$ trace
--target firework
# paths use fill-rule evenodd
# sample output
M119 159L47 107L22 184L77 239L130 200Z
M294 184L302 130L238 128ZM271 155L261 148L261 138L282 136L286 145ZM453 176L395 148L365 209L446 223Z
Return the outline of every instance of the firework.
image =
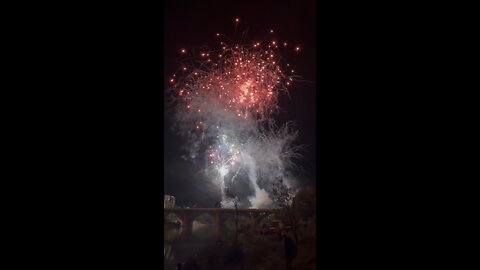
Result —
M245 172L256 193L250 199L251 204L256 207L269 202L268 194L259 184L259 180L270 182L272 177L285 176L287 168L292 165L290 159L297 156L297 148L290 146L297 133L287 126L276 131L273 125L272 115L279 111L278 98L281 93L287 93L295 78L294 72L280 54L279 45L283 44L275 40L265 43L253 41L249 44L230 44L220 38L224 35L215 33L219 40L219 49L204 48L196 55L189 58L169 80L172 86L172 95L175 107L176 125L179 131L190 140L185 146L189 150L191 159L204 158L206 165L206 171L220 187L223 199L225 199L226 178L233 182L240 172ZM187 50L181 47L180 54L187 54ZM280 49L288 49L286 41ZM235 28L240 20L235 18ZM299 45L292 50L299 52Z
M180 71L180 78L176 81L177 73L170 80L176 90L176 94L181 101L184 109L192 113L200 114L211 106L214 101L214 106L221 106L223 110L244 119L252 117L260 122L269 119L270 115L278 110L277 102L279 93L286 92L294 77L291 73L288 75L284 74L286 64L281 56L274 49L262 49L258 42L252 45L227 47L224 43L221 52L208 51L199 53L200 58L188 67L184 64Z

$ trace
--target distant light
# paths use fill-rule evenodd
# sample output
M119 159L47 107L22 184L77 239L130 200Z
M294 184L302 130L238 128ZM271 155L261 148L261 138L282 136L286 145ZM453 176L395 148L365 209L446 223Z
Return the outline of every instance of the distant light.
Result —
M272 29L271 28L270 33L273 33L275 31Z
M298 45L295 49L296 51L300 51L300 47Z
M237 18L239 17L235 18L235 22L239 23L237 22L239 22L239 18Z
M186 53L186 49L181 49L181 53L185 54Z

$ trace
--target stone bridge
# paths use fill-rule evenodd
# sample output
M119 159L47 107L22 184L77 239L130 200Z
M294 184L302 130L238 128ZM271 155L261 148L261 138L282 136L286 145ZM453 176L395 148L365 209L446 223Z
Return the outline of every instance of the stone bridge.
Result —
M202 214L206 214L210 215L213 219L214 226L216 237L220 237L221 228L224 221L230 217L234 217L236 210L229 208L164 208L164 218L168 215L173 213L181 220L182 226L182 235L186 236L191 233L192 225L195 218ZM237 211L239 216L244 216L248 217L251 228L254 229L258 221L270 215L280 211L280 209L254 209L250 208L246 209L240 209L240 207Z

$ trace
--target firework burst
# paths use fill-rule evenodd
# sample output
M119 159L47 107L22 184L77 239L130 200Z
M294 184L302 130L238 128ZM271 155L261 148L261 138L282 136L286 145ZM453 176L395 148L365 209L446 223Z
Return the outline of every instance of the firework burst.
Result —
M219 185L225 202L225 181L227 177L233 182L240 172L244 171L256 193L250 199L251 206L259 207L269 203L268 195L264 188L259 186L258 175L261 175L264 182L272 177L285 176L286 170L293 164L290 159L298 156L298 147L292 147L292 142L298 134L288 126L275 130L271 115L279 111L278 98L281 93L286 93L296 77L278 50L288 48L287 43L274 40L265 43L254 41L246 45L232 44L220 39L225 35L217 34L219 41L219 48L215 50L205 47L195 56L190 55L177 71L169 80L172 86L171 95L175 114L176 126L182 135L186 135L189 140L185 147L189 152L192 159L204 158L207 172ZM179 51L185 56L189 52L183 48ZM291 50L299 52L298 46Z

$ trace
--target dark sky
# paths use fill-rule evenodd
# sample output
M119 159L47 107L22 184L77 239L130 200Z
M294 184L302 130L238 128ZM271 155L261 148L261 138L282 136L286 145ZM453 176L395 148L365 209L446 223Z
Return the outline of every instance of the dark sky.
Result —
M270 29L275 29L274 37L280 40L285 40L290 44L299 44L302 49L300 54L289 54L283 55L299 75L310 82L296 82L290 90L290 97L282 96L279 102L282 112L274 118L279 124L292 120L296 122L300 133L298 143L308 145L307 149L303 152L304 158L296 162L305 170L296 172L303 185L314 185L320 180L315 178L316 151L315 80L315 57L315 9L314 0L298 1L294 0L282 1L258 1L166 0L165 5L164 68L166 79L178 68L180 61L179 49L184 48L198 50L203 45L215 45L215 33L219 32L234 38L234 17L240 17L237 33L248 29L247 41L263 38ZM170 130L168 114L165 114L164 141L164 192L175 196L178 205L194 205L210 207L220 198L219 190L199 173L200 168L180 158L183 153L181 149L182 139ZM168 87L167 81L164 87Z

